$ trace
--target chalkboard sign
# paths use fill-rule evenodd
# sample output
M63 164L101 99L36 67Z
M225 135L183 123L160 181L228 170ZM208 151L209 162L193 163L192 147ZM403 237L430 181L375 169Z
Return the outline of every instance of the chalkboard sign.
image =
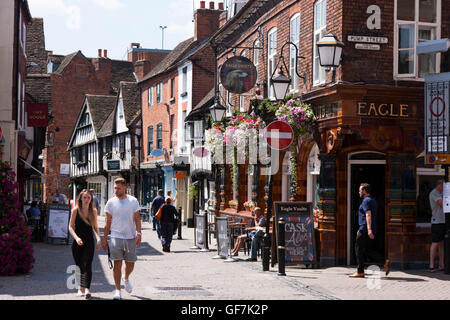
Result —
M316 260L314 228L312 213L312 203L308 202L275 202L275 216L277 223L276 231L278 234L278 222L281 217L285 222L285 262L295 264L315 264Z
M229 243L228 238L228 218L226 217L216 217L217 230L218 236L218 245L217 243L218 251L218 255L224 257L226 257L228 253L228 247Z
M203 248L205 247L204 240L204 222L205 216L200 214L196 214L196 245Z
M47 224L46 237L47 241L50 239L64 239L67 245L69 241L69 229L68 231L71 210L70 205L60 204L48 204L48 217Z

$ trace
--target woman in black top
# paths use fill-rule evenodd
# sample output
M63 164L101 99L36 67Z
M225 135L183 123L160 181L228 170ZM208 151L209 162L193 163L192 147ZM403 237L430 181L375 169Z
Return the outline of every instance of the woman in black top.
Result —
M92 277L92 261L93 261L95 246L98 251L101 245L100 236L97 221L97 212L94 206L93 195L87 190L83 190L79 195L76 202L76 206L72 211L69 226L69 231L74 239L72 246L72 251L75 263L80 269L80 275L79 286L77 296L83 296L82 288L85 288L85 296L87 300L91 298L90 286ZM98 243L94 244L94 231Z
M171 206L172 201L172 197L166 197L165 203L161 208L162 213L160 218L161 232L161 241L164 252L170 252L170 245L172 241L174 225L175 220L177 213L176 209L172 204Z

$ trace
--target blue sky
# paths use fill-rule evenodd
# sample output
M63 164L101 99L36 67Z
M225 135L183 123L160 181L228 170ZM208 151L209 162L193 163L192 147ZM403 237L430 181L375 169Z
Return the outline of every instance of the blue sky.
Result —
M108 58L126 60L127 49L132 42L141 43L141 47L162 49L162 32L160 26L168 26L164 31L164 49L172 49L180 42L192 36L194 32L193 15L193 8L199 8L199 0L28 0L32 16L44 18L44 26L47 50L51 50L56 54L67 54L80 50L88 57L96 57L99 49L108 49Z

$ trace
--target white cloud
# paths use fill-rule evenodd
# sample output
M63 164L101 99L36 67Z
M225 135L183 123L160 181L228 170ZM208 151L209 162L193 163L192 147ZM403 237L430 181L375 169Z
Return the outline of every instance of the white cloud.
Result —
M110 11L115 11L125 6L124 5L121 1L122 0L93 0L94 3L101 7Z
M81 8L76 5L67 5L66 1L60 0L28 0L29 5L32 16L42 16L50 14L58 15L62 16L66 16L66 27L71 30L76 30L81 28Z

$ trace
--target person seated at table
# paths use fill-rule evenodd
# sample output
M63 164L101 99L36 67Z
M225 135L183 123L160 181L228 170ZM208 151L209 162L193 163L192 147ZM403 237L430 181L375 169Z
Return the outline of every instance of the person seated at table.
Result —
M254 232L252 235L251 240L252 238L250 253L249 258L245 260L248 261L257 261L257 252L262 240L265 233L266 222L266 218L261 214L259 218L260 219L255 220L256 224Z
M260 207L255 207L253 210L252 214L254 218L251 222L252 226L247 227L246 229L246 233L243 234L237 237L237 240L235 246L232 251L232 255L237 256L238 256L238 253L245 242L247 238L253 239L254 236L258 230L257 227L259 227L261 223L262 219L264 219L262 212Z

